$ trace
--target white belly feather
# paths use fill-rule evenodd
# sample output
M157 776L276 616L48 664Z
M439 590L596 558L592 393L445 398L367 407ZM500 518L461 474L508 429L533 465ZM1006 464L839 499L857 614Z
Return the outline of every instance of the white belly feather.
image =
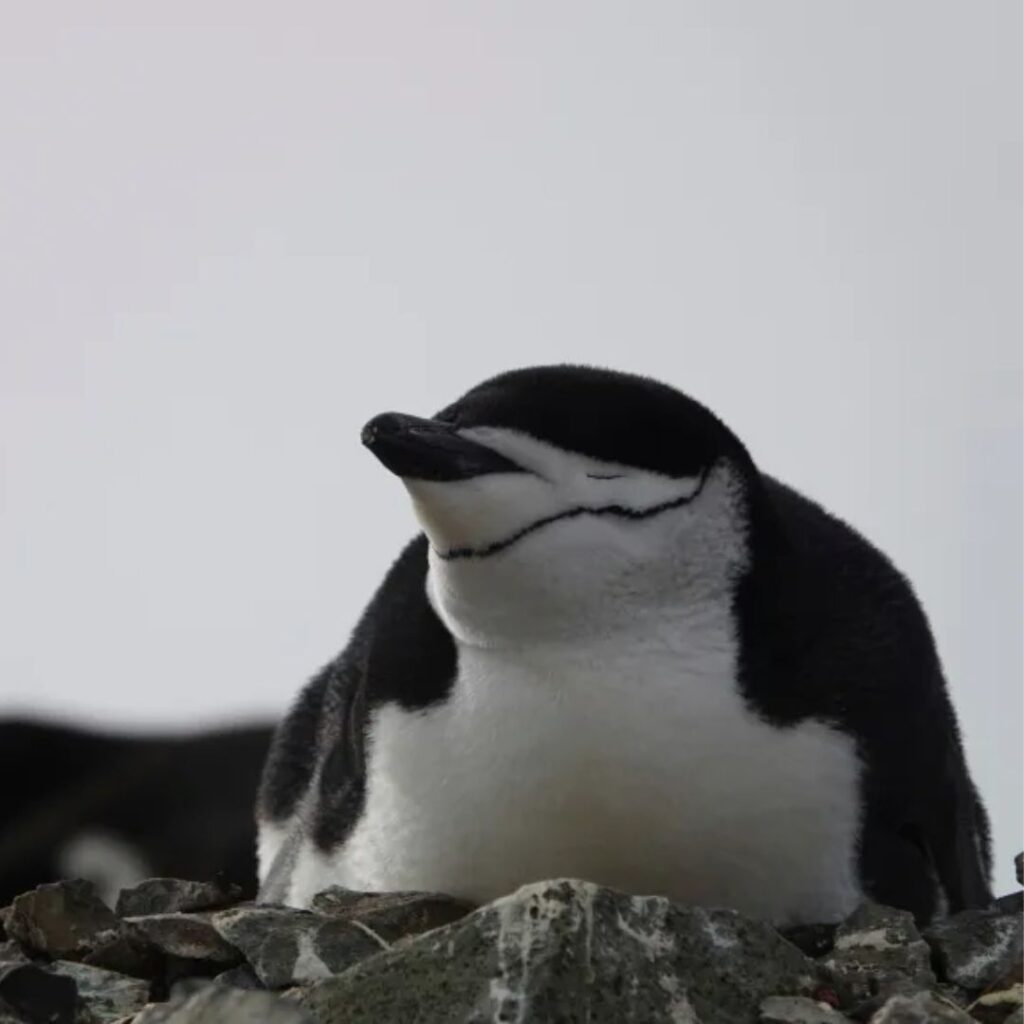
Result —
M333 883L364 890L421 889L488 901L530 880L576 876L636 893L663 894L683 902L729 906L769 920L833 920L850 911L860 898L854 865L859 813L859 767L852 739L822 722L810 721L783 730L767 724L745 707L736 685L734 644L725 611L680 636L677 623L671 635L610 639L599 646L549 647L505 653L461 647L458 674L450 700L414 714L389 704L374 711L369 732L366 809L343 848L328 857L304 846L293 874L290 901L303 906L317 890Z

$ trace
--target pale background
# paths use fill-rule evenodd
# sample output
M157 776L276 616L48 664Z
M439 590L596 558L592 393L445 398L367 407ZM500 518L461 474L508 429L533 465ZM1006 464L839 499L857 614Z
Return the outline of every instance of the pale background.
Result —
M337 650L386 565L415 527L400 486L358 445L360 424L385 408L429 414L490 373L525 364L573 359L654 374L706 401L743 437L762 466L828 504L890 553L915 583L938 636L977 780L995 819L1001 891L1013 884L1009 859L1021 845L1021 7L1017 0L640 3L210 3L133 3L7 5L0 42L0 711L31 710L135 727L186 727L280 711L305 677Z

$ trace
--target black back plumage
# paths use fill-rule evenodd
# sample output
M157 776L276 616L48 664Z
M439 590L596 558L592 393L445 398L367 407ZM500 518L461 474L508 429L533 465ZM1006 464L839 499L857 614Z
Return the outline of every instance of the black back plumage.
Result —
M786 486L764 475L750 493L750 568L739 581L734 602L740 637L740 683L749 704L764 718L782 728L811 717L833 724L855 739L864 769L859 871L866 891L879 902L909 908L922 920L937 910L935 881L940 881L951 911L988 903L991 862L988 821L968 774L955 717L927 619L909 583L882 554L847 525Z
M573 451L674 476L694 476L727 458L746 483L749 567L736 584L734 607L739 633L739 682L750 709L780 729L812 717L830 723L855 738L864 768L860 872L865 891L879 901L908 908L924 920L936 911L936 882L940 882L952 910L988 902L991 861L986 814L968 775L955 718L927 620L909 584L882 554L845 524L789 488L758 472L741 442L704 407L664 385L642 378L579 367L546 367L508 373L475 388L436 417L460 425L514 428ZM323 851L342 843L362 810L365 783L364 736L369 710L390 701L415 710L445 699L456 675L456 647L426 598L427 543L421 535L404 549L370 603L345 650L308 685L281 726L265 770L259 815L279 823L294 814L313 779L316 758L322 764L316 793L306 798L306 828Z

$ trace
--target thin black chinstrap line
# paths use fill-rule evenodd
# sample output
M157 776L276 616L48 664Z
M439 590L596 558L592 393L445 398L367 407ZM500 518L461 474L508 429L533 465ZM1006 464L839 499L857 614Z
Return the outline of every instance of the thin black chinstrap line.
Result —
M682 507L696 499L703 490L709 474L709 467L703 467L697 489L690 495L676 499L642 510L634 510L618 505L612 505L595 508L580 506L555 515L538 520L509 537L478 549L468 547L453 549L444 553L436 552L441 559L448 561L469 558L483 558L501 552L532 532L557 521L585 515L603 516L612 515L633 520L642 520L672 509Z

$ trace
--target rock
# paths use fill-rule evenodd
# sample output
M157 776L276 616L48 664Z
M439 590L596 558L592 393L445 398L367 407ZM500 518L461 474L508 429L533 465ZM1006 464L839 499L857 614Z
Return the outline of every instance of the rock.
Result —
M1016 877L1018 884L1024 885L1024 852L1017 854L1014 861Z
M135 1017L133 1024L313 1024L311 1017L294 1001L283 999L267 992L244 990L214 985L209 985L182 1001L148 1007Z
M849 1019L825 1003L801 996L771 996L760 1003L760 1021L764 1024L849 1024Z
M99 945L82 958L82 963L139 978L153 979L161 977L166 965L166 958L141 935L125 926L124 930L116 937Z
M272 989L328 977L385 948L386 942L356 924L307 911L278 907L245 906L215 913L211 920L222 938L239 949L262 983Z
M968 990L979 991L989 987L1011 972L1022 958L1022 917L1016 914L1002 914L989 910L967 910L934 924L926 930L925 937L934 952L941 978Z
M412 892L380 893L363 893L332 887L313 897L312 910L339 919L358 922L368 928L386 943L391 943L410 935L419 934L457 921L475 909L474 905L466 901L439 894Z
M1024 1002L1024 987L1019 980L1004 986L1000 986L980 996L968 1009L971 1016L982 1024L1002 1024L1013 1013L1019 1010Z
M936 980L930 965L931 951L915 926L913 916L908 912L868 902L860 907L837 928L833 951L823 962L849 985L853 997L862 1000L903 993L933 986Z
M92 883L75 879L41 886L14 898L7 921L7 933L23 946L56 959L67 959L141 978L151 978L160 973L161 959L157 952L98 897Z
M242 898L242 890L232 883L216 881L212 882L189 881L169 878L154 878L146 880L131 888L122 889L118 897L116 909L117 914L127 917L218 909L237 904Z
M140 1010L147 1002L149 991L148 982L110 971L80 963L65 961L58 961L47 968L58 976L71 979L77 987L79 1001L97 1024L107 1024Z
M218 931L208 919L192 915L176 913L163 913L125 919L154 947L167 955L198 961L208 961L227 965L239 963L242 958L239 950L224 940Z
M759 1002L770 995L808 993L821 978L815 965L770 927L728 911L678 907L659 897L632 897L582 881L562 880L529 885L449 926L403 941L332 978L307 986L297 997L317 1021L332 1024L476 1021L533 1021L586 1020L594 1024L613 1022L729 1024L754 1020Z
M265 988L263 984L253 970L246 963L216 975L213 983L251 990L257 990Z
M208 977L183 976L170 985L167 998L168 1002L179 1003L199 992L204 990L212 983L212 979Z
M0 965L11 963L26 962L28 958L18 943L12 940L0 941Z
M33 1024L73 1024L75 1018L77 990L74 980L54 975L35 963L24 963L5 966L0 972L0 1005L18 1018Z
M921 987L902 975L895 974L876 984L869 984L869 988L877 988L873 993L865 996L863 988L854 988L854 998L844 1007L844 1011L853 1020L859 1022L867 1022L895 996L913 996L922 991ZM966 1006L966 1000L953 999L954 1005Z
M70 880L42 885L14 899L7 921L7 930L10 936L31 948L55 958L80 959L97 948L118 938L123 930L122 922L99 898L92 884L82 880Z
M0 939L0 1024L136 1024L251 1021L315 1021L325 1024L569 1021L693 1024L869 1024L915 1024L919 1021L1006 1024L1022 1009L1022 916L999 912L1006 900L938 922L922 938L908 913L866 904L840 925L807 925L782 932L728 911L676 906L664 899L633 897L577 880L540 882L474 912L462 901L431 893L362 893L333 888L315 897L313 911L246 904L194 911L170 910L118 918L85 882L56 883L19 896L7 914L9 939ZM178 906L225 898L224 886L153 879L125 895L121 906Z
M957 986L947 982L940 982L932 988L933 993L963 1009L967 1008L971 1002L971 994L965 990Z
M1024 891L1019 891L996 899L992 903L990 909L1002 914L1020 914L1024 913Z
M1003 1022L1003 1024L1024 1024L1024 1008L1018 1008L1009 1015Z
M927 991L921 991L913 995L896 995L889 999L884 1005L871 1019L870 1024L974 1024L971 1017L957 1006Z
M780 934L807 955L813 958L819 957L831 952L834 946L837 924L803 924L780 929Z
M8 933L29 949L56 959L72 960L124 974L149 978L157 976L161 972L162 960L157 950L133 927L120 919L97 895L92 883L81 880L68 880L43 885L14 899L8 921Z

